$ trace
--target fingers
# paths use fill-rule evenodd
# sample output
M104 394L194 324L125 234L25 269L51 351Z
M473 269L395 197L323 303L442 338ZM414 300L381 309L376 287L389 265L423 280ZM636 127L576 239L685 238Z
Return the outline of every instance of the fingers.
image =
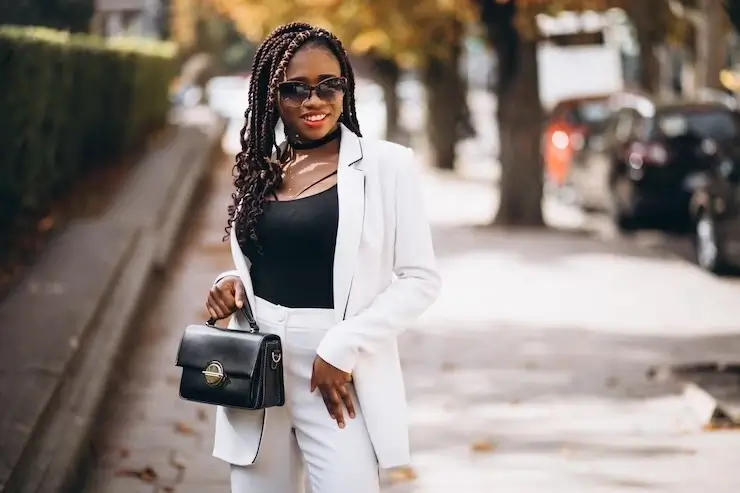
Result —
M220 320L229 316L234 310L229 308L227 304L228 301L222 298L217 290L211 290L208 295L207 301L206 305L212 317Z
M344 411L342 405L342 399L339 393L339 389L335 386L327 386L328 399L332 409L329 414L336 420L340 429L343 429L345 426L345 420Z
M239 280L240 281L234 283L235 287L234 294L236 307L240 309L244 307L247 301L246 291L243 283Z
M339 370L327 363L317 355L314 360L313 368L310 385L312 393L318 387L328 412L332 419L336 420L340 428L345 428L345 418L344 409L346 408L350 418L354 419L356 415L354 404L352 399L349 385L352 380L352 375Z
M338 392L348 412L349 418L354 419L356 415L353 401L350 393L349 385L345 384L338 387Z
M220 281L209 291L206 306L211 317L219 320L226 318L235 312L237 308L243 307L246 302L246 293L244 285L239 278L231 276Z
M344 429L346 425L344 408L346 408L348 416L352 419L356 418L356 413L350 390L348 384L338 384L334 385L319 385L319 389L321 393L324 403L331 418L336 421L340 429Z
M312 373L310 381L310 392L312 393L317 389L318 385L315 371L312 371Z
M327 386L319 386L319 390L326 408L329 415L332 419L336 420L336 416L333 404L332 404L329 392Z

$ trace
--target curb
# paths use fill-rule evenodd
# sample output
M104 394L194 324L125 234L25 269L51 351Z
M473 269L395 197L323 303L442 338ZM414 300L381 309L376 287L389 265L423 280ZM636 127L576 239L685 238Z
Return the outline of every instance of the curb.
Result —
M172 254L178 234L185 219L186 214L196 197L194 195L207 172L208 166L214 151L214 144L220 143L220 138L225 126L221 125L218 131L211 131L208 136L211 145L201 149L199 154L193 158L195 163L186 175L172 184L172 203L166 214L160 219L158 228L160 232L155 251L154 266L155 270L163 270Z
M22 283L16 296L0 307L0 324L14 327L26 317L31 319L27 335L7 337L0 332L0 357L4 350L12 354L15 346L39 345L32 362L21 361L18 371L29 373L28 386L0 382L0 398L11 406L0 412L0 486L1 493L58 493L73 491L81 467L90 454L89 439L127 337L152 275L166 265L195 195L195 191L204 175L225 124L203 107L172 118L178 127L175 137L143 158L105 217L74 224L48 247L44 264L35 275L40 281L49 283L52 278L64 288L66 282L73 294L80 292L80 300L59 290L60 305L53 308L62 313L57 318L52 314L26 315L41 301L38 294L26 285L34 279L33 271ZM84 254L94 251L105 262L106 273L72 279L68 267L65 276L56 273L64 270L61 262L87 267ZM111 237L117 249L97 251L88 242L88 251L74 244L90 237L102 242ZM66 335L73 334L67 347L45 341L44 330L58 328ZM0 364L0 374L7 382L12 367ZM53 357L48 369L43 367L45 353ZM96 270L95 258L90 258L89 269ZM85 305L81 310L69 305L74 302Z

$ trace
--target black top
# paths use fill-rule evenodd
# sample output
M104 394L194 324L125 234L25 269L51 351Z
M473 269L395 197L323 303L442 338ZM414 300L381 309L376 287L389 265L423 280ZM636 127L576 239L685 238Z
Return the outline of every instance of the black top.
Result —
M252 263L250 272L255 295L272 303L291 308L321 308L330 309L334 308L333 291L333 265L339 215L337 185L315 195L286 201L271 201L266 203L256 226L256 231L262 252L258 253L253 242L240 240L241 249Z

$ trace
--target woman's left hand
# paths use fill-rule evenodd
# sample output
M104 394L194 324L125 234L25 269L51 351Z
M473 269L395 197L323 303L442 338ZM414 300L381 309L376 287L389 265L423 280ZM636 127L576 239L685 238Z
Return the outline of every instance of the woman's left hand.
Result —
M314 360L311 381L311 392L313 392L318 388L322 396L330 416L337 421L339 428L345 428L344 408L346 408L350 418L355 418L355 411L350 392L349 385L352 379L351 374L345 372L333 366L325 361L317 355Z

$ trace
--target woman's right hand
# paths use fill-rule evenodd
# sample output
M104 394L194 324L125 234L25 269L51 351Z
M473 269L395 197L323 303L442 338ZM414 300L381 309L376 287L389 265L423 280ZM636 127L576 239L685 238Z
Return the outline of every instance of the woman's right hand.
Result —
M238 309L240 309L246 304L247 300L245 288L241 280L238 276L227 276L218 281L210 290L207 298L206 307L211 317L217 320L225 319L231 315Z

